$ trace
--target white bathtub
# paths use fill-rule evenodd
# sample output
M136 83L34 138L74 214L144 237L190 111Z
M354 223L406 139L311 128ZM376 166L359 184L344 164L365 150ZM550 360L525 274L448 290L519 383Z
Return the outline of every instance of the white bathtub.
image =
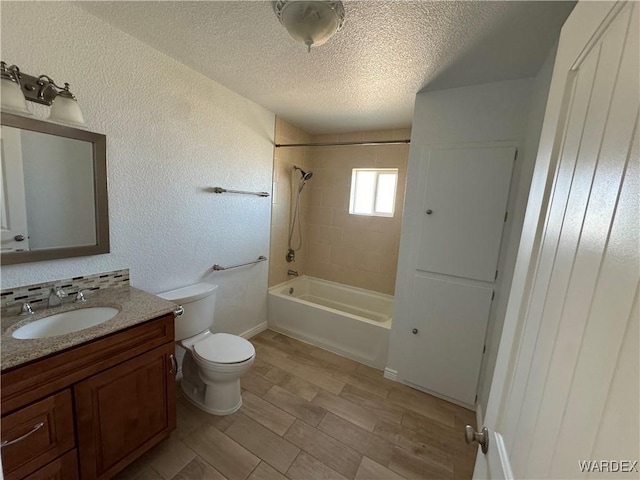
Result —
M302 276L270 288L268 292L268 322L269 328L379 369L385 369L387 360L389 337L392 319L393 296L379 293L307 276Z

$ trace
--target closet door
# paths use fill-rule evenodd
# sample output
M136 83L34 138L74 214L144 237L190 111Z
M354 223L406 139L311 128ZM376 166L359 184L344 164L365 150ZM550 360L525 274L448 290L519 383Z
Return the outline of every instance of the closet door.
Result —
M470 405L475 403L476 392L493 289L489 286L474 285L458 281L453 278L434 278L417 274L414 280L414 301L411 319L411 333L407 335L406 344L412 353L412 360L402 372L405 380Z
M506 211L512 172L516 151L514 147L485 147L436 149L432 150L429 159L425 189L425 205L420 238L420 244L416 269L424 271L490 282L494 281Z
M399 341L407 347L399 373L401 379L421 388L467 405L474 405L495 283L496 273L504 225L516 148L511 145L484 144L480 145L454 145L432 148L424 153L425 167L423 217L416 233L415 265L409 298L409 310L405 325L396 334Z

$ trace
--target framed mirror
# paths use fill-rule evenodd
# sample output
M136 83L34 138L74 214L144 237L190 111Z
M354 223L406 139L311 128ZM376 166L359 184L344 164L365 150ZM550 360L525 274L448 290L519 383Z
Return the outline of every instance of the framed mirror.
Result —
M109 253L108 205L106 163L106 136L99 134L21 116L2 113L0 117L0 155L1 159L0 180L0 262L4 265Z

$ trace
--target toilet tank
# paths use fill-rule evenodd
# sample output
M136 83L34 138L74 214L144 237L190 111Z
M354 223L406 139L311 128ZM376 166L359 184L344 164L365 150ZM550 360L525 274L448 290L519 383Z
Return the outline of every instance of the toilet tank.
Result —
M214 320L216 297L218 286L206 283L196 284L157 294L161 298L172 301L181 305L184 309L184 315L175 318L175 340L182 340L194 336L211 328L213 324Z

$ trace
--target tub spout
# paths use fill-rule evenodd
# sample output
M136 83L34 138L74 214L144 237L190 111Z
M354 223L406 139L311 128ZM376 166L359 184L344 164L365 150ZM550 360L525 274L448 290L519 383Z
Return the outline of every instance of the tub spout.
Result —
M290 276L295 276L295 277L299 276L299 273L297 271L293 270L289 269L291 270L288 270L287 274Z

